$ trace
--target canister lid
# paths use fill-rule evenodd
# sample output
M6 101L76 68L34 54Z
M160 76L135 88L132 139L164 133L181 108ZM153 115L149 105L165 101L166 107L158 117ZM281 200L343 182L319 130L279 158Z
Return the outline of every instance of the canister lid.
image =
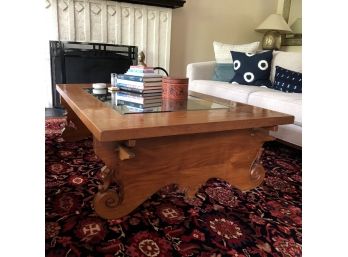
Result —
M176 84L187 84L188 82L188 78L184 78L172 77L163 77L163 82L171 83Z

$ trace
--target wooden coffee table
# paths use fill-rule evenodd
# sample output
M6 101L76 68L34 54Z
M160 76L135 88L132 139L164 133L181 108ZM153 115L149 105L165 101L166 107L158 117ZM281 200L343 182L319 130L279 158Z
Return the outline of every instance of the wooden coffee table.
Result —
M263 180L265 172L260 161L263 143L273 139L268 134L268 130L275 130L277 125L294 123L294 117L289 115L243 104L224 100L214 99L229 106L223 109L133 114L122 114L115 110L92 95L86 92L85 88L90 88L91 84L58 84L57 89L61 96L61 102L67 110L67 125L62 134L63 138L68 141L77 140L93 135L94 151L106 165L102 170L102 183L94 199L94 207L97 214L104 218L115 219L128 214L163 186L171 184L177 184L186 191L188 196L193 196L199 187L210 178L220 178L226 180L232 185L242 190L247 190L257 187ZM108 187L113 183L117 183L119 187L118 193Z

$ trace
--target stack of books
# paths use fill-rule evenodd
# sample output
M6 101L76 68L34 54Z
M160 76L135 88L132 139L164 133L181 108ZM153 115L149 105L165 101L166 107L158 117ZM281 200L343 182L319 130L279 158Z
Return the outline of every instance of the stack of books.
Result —
M116 93L117 97L117 103L123 105L139 109L139 111L155 107L161 106L162 100L162 75L154 73L153 68L140 66L131 66L125 74L118 75L117 82L117 87L121 90Z
M126 73L118 75L117 83L117 87L122 90L145 94L148 93L162 93L162 75L155 74L153 68L146 67L140 66L131 66Z
M142 94L134 93L126 91L117 91L117 97L116 97L118 106L119 105L125 105L131 107L142 109L149 109L155 107L161 106L162 102L162 98L161 94Z

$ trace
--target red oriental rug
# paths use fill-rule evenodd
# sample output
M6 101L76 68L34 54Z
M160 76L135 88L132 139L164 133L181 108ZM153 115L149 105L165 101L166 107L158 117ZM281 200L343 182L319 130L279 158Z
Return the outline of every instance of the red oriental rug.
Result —
M55 257L91 256L89 257L134 256L162 257L169 256L195 256L206 257L231 256L235 257L250 256L260 256L289 257L302 255L301 196L301 151L283 145L277 142L266 142L262 159L266 172L266 177L262 186L244 193L232 187L224 181L217 179L211 179L202 186L194 199L186 199L181 191L173 185L165 187L150 198L129 215L117 220L105 220L96 216L92 204L93 196L97 191L97 187L100 182L99 176L103 163L93 152L91 138L73 143L65 142L60 135L60 131L64 124L65 119L46 119L46 128L46 256Z

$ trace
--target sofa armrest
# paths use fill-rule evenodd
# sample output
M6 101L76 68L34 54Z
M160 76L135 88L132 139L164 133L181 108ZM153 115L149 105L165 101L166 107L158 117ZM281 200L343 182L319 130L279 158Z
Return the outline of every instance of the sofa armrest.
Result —
M209 62L204 62L192 63L187 65L186 76L188 79L189 77L189 81L196 80L211 80L213 76L215 64L217 62L213 61L207 61Z

